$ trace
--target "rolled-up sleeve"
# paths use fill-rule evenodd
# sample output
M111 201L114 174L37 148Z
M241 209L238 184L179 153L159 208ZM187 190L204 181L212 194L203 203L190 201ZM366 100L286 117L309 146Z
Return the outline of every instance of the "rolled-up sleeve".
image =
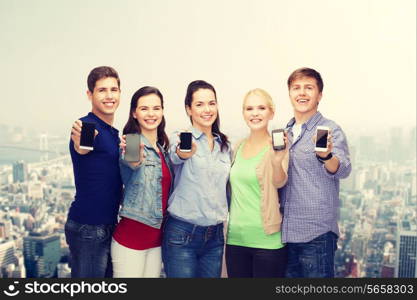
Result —
M333 147L332 154L338 158L339 162L339 166L337 171L333 174L327 171L323 163L323 167L327 176L332 178L341 179L346 178L350 175L351 171L351 165L349 151L346 137L344 133L341 128L337 126L336 128L332 129L331 136L332 134Z

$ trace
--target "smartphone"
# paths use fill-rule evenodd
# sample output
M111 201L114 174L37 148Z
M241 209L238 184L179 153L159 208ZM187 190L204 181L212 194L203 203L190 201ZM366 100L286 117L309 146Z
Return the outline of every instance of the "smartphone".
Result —
M328 150L327 147L327 143L329 131L330 130L329 127L323 126L317 126L316 133L316 140L315 151L321 152L325 152Z
M181 132L180 135L180 143L179 150L182 152L191 152L192 144L192 133L190 132Z
M126 147L124 157L125 160L129 162L136 162L140 161L140 142L141 142L139 134L135 133L136 134L126 134Z
M285 149L284 134L284 129L274 129L276 130L272 130L272 141L273 149L276 151L284 150Z
M95 123L86 122L82 122L81 134L80 143L80 148L83 149L89 150L93 150L94 141L95 127Z

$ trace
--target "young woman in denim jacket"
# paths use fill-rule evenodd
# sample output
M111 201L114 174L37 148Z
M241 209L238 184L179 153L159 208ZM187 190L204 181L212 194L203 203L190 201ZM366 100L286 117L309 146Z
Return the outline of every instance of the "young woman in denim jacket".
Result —
M170 169L170 162L167 153L169 142L165 130L165 120L163 114L163 97L158 89L149 86L140 88L132 97L130 107L129 118L123 130L123 134L136 133L140 134L141 141L139 155L139 163L124 161L125 141L125 136L123 136L121 145L122 153L120 160L120 169L125 190L121 209L119 213L120 220L114 232L111 249L114 277L160 277L162 263L161 256L161 243L162 235L161 226L166 212L167 202L171 189L173 179Z
M168 217L164 227L162 250L164 269L167 277L220 277L224 244L223 223L226 219L228 211L226 192L226 184L228 180L231 162L230 147L227 137L220 131L219 126L218 104L214 87L205 81L200 80L189 83L185 99L185 108L192 124L192 152L181 152L178 147L179 138L177 134L171 139L170 158L174 165L175 180L173 192L169 199Z

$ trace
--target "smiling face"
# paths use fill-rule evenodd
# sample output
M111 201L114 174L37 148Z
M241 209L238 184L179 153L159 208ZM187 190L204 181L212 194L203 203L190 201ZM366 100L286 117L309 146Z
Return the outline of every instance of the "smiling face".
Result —
M293 106L295 115L305 120L306 120L316 113L318 109L318 105L321 99L322 94L319 90L316 79L311 77L301 77L294 80L289 87L289 94L292 105Z
M132 114L134 118L138 120L142 132L146 131L150 132L151 131L156 131L163 118L163 109L161 104L161 100L158 95L154 94L147 94L149 95L141 96L137 101L137 105L136 109Z
M92 112L100 118L106 120L110 118L112 119L117 108L118 108L120 99L120 90L118 84L117 79L113 77L107 77L96 81L93 92L87 91L88 97L92 103Z
M252 130L263 130L267 129L269 121L273 119L274 113L269 102L265 98L258 94L250 93L245 99L243 107L243 115L244 119L248 126Z
M205 131L204 129L211 129L211 128L217 117L218 113L217 101L215 95L213 91L209 89L199 89L193 93L191 107L186 105L186 110L189 117L191 117L192 123L194 127L203 132Z

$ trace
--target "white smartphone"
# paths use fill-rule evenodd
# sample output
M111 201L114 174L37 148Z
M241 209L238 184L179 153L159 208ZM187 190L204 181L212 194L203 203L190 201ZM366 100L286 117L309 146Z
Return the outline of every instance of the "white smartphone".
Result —
M192 133L190 132L181 132L180 135L180 140L179 151L184 152L191 152L192 146Z
M325 126L317 126L316 131L316 138L315 151L320 152L325 152L328 150L327 145L328 136L330 128Z

